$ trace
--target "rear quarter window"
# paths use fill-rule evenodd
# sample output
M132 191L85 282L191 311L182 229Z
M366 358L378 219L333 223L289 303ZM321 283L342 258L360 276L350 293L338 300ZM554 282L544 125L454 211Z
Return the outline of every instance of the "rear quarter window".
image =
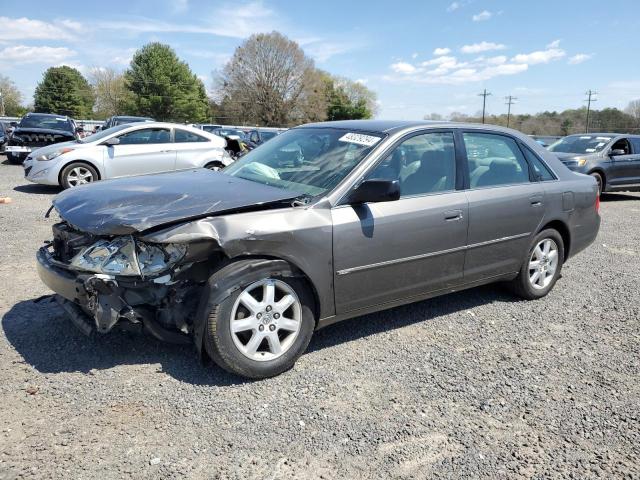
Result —
M527 147L523 145L523 150L526 158L531 165L534 171L535 176L537 181L546 181L555 180L556 178L547 165L534 153Z

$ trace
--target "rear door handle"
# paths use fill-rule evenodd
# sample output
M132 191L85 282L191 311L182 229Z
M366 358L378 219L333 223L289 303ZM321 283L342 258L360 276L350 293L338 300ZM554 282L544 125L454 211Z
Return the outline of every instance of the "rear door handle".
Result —
M463 215L463 214L462 210L452 210L444 212L444 217L445 221L454 221L462 219Z
M542 206L543 202L543 195L534 195L530 197L529 196L531 206L535 207Z

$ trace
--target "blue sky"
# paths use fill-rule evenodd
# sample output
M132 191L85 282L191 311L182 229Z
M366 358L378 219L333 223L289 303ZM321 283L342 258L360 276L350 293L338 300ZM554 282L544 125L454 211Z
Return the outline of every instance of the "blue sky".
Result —
M476 95L486 87L492 94L487 103L489 113L505 113L504 97L511 94L518 98L513 112L524 113L581 107L588 88L599 92L596 108L611 106L622 108L632 99L640 98L640 63L637 55L640 5L637 0L525 1L478 0L436 1L306 1L302 0L210 1L182 0L111 0L107 2L6 2L0 10L0 72L14 80L28 100L47 66L66 64L77 67L87 75L95 66L125 69L134 51L151 40L170 44L210 89L212 72L224 65L240 42L253 33L278 30L297 41L322 69L363 82L379 94L379 118L418 119L435 111L446 116L455 111L474 115L481 107L481 98Z

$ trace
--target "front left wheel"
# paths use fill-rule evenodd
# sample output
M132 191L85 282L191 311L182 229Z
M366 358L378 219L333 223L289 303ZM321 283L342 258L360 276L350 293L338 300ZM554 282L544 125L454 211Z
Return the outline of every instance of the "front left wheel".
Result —
M313 301L305 281L295 275L286 262L275 260L243 260L229 265L214 274L209 284L223 284L219 289L229 291L210 305L205 327L204 342L207 353L220 366L226 370L245 377L255 379L271 377L290 369L307 348L315 326L313 311Z
M96 181L99 179L98 174L95 168L89 164L78 162L73 162L66 166L62 171L60 176L61 180L61 186L66 189Z

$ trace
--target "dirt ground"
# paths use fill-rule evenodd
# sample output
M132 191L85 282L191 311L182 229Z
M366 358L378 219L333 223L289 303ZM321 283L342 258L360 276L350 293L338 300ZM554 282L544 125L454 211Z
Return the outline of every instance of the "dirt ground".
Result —
M497 285L488 286L354 319L317 332L308 350L292 371L266 381L248 382L197 362L193 348L162 344L150 338L115 332L91 341L75 330L56 304L41 296L51 294L36 276L34 253L49 235L54 218L43 218L57 189L27 184L20 166L8 165L0 156L0 196L12 196L13 203L0 206L0 479L41 478L99 479L140 478L300 479L367 478L640 478L640 194L616 194L603 197L601 233L591 248L570 260L552 294L540 301L522 302Z

